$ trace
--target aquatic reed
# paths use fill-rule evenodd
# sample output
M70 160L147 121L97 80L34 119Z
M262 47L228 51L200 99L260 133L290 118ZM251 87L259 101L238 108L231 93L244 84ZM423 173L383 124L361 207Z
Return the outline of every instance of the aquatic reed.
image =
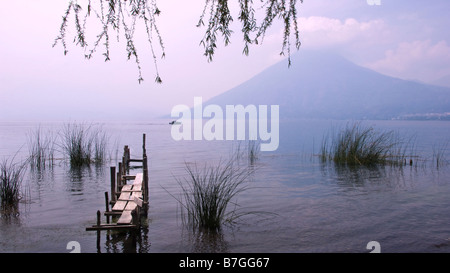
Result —
M13 160L3 159L0 163L0 198L1 206L3 207L15 205L17 204L21 197L20 192L21 185L26 167L26 163L14 163Z
M186 163L186 169L188 173L188 177L183 180L176 179L182 190L182 194L181 198L176 198L179 202L182 208L183 214L183 222L194 228L198 228L209 231L219 231L223 223L232 223L248 213L238 210L238 205L233 201L237 194L247 190L246 181L253 171L248 168L242 168L233 163L233 158L225 162L221 161L216 165L205 166L199 169L196 164L192 165Z
M260 145L259 141L251 140L250 139L247 146L249 163L252 165L259 159L260 149Z
M109 140L109 137L107 133L103 131L102 127L94 127L96 128L92 128L91 136L91 140L93 144L93 162L97 164L105 163L104 162L107 157L107 148Z
M438 168L442 167L447 164L448 164L448 162L445 156L445 152L446 152L448 146L448 142L446 142L446 143L438 145L433 145L432 150L433 150L432 161L433 162L436 164L436 168Z
M54 157L56 149L56 138L54 134L49 131L44 135L39 126L35 131L28 135L28 139L29 161L32 168L43 169L47 166L49 167L53 166L54 161L55 157Z
M248 140L247 142L239 141L238 142L233 144L231 151L232 158L233 158L238 161L242 160L243 159L247 159L249 164L251 165L255 164L258 159L259 159L260 153L260 142L256 140Z
M62 143L61 143L64 154L69 158L71 166L80 166L91 163L91 146L92 144L89 140L88 135L89 127L87 127L83 124L77 124L75 123L71 124L69 123L64 125L62 132Z
M79 124L75 123L69 123L64 126L61 134L62 142L61 146L64 154L69 158L71 166L77 167L94 163L103 163L106 158L108 137L101 127L96 127L82 123Z
M358 123L343 129L332 138L330 144L328 138L323 138L320 157L323 162L331 160L338 164L357 165L392 164L393 165L404 165L406 161L406 151L408 147L393 131L378 132L371 127L365 127Z

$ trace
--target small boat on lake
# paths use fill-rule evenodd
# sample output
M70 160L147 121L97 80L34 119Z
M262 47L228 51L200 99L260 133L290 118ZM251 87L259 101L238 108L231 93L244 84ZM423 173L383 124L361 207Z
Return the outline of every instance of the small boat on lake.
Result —
M174 121L169 122L170 125L177 125L182 123L180 122L174 120Z

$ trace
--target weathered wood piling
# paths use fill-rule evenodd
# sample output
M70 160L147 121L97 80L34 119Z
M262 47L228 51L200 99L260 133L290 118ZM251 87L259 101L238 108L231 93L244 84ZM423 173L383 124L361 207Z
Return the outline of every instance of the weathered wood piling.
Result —
M99 209L97 212L97 224L86 228L87 231L97 231L98 237L101 230L112 230L116 229L131 230L135 230L140 228L142 216L147 216L149 203L148 176L148 165L145 145L146 137L143 133L142 159L132 159L129 147L125 144L122 159L118 164L117 173L115 165L110 167L111 199L107 191L105 194L105 210L103 214L106 218L106 223L101 224L101 213ZM142 163L142 171L130 176L130 163L137 162Z

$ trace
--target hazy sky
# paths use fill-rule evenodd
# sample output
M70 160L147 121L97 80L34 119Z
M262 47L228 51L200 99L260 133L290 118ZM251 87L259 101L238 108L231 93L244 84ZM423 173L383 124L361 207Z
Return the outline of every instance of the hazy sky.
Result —
M144 83L138 84L138 74L134 60L127 61L123 37L118 44L114 38L111 42L111 61L104 63L102 47L90 61L84 59L83 51L69 43L69 53L65 57L61 45L52 48L53 41L57 37L62 17L68 2L59 0L22 0L18 1L3 1L0 14L0 121L27 120L49 120L144 119L169 113L176 104L193 105L193 96L203 96L204 101L237 85L282 59L279 55L282 41L282 25L276 24L268 32L263 44L251 47L249 56L242 56L243 43L237 12L233 3L231 12L235 20L233 26L234 32L230 46L226 47L220 42L213 63L208 63L199 44L205 29L196 27L205 1L167 0L156 1L161 12L157 20L166 50L166 58L158 61L159 71L164 84L159 85L154 82L155 72L150 51L144 47L138 47L143 68ZM391 76L431 83L450 76L450 17L450 0L421 1L417 0L381 0L381 6L369 6L366 0L304 0L302 4L298 4L300 32L302 45L300 50L313 49L323 49L338 52L356 63ZM72 23L66 41L71 42L75 34ZM93 37L97 34L88 30L88 35ZM146 38L142 32L141 40Z

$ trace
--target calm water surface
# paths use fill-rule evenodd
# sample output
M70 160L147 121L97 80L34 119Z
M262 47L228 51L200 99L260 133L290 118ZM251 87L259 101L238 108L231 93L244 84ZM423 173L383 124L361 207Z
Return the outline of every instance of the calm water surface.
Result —
M274 152L262 152L254 166L256 170L249 183L250 189L238 195L237 202L243 210L269 212L263 215L249 215L236 225L224 228L222 234L214 236L193 233L183 227L177 202L168 192L177 196L181 190L175 179L186 177L185 162L202 164L230 156L237 143L229 141L172 141L170 127L164 119L147 122L103 122L103 127L110 135L110 152L112 157L120 156L124 145L129 145L133 157L141 157L142 133L147 134L147 151L149 158L150 209L139 237L134 237L127 233L102 231L98 248L96 231L85 231L86 227L95 224L97 210L105 210L104 192L110 190L109 167L118 164L115 159L102 166L94 166L75 170L70 168L64 160L57 160L55 166L39 172L28 168L23 185L24 197L15 213L0 215L0 252L70 252L66 248L68 241L79 241L82 252L323 252L370 252L366 248L368 241L379 241L382 252L450 252L450 167L446 165L438 168L433 163L433 147L437 149L450 141L450 123L443 121L366 121L362 123L383 130L396 130L400 135L414 139L414 153L421 157L412 167L343 168L321 163L317 155L323 136L331 130L344 126L348 122L316 120L282 121L280 127L280 148ZM64 123L2 122L0 126L0 158L15 156L16 161L25 160L28 154L27 137L40 126L43 132L60 130ZM450 159L449 144L445 150L445 158Z

